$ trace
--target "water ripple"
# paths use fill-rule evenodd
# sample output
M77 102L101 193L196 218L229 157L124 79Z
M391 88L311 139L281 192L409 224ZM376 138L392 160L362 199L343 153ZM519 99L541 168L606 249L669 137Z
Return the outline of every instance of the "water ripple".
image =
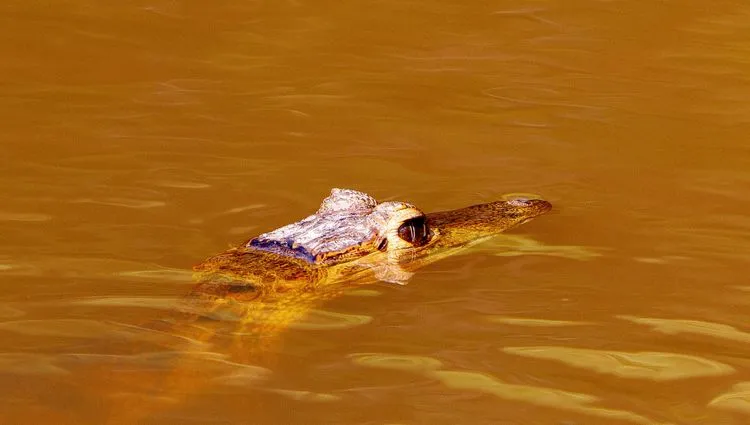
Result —
M106 297L91 297L70 301L70 304L79 305L105 306L110 307L140 307L158 309L171 311L176 309L184 304L184 299L175 297L154 297L156 296L142 297L108 296Z
M527 347L505 347L502 351L511 354L538 359L556 360L570 366L625 378L638 379L647 379L655 381L669 381L697 377L729 375L736 371L733 367L722 363L695 356L663 352L628 352L552 346L529 346Z
M0 212L0 221L10 221L33 222L37 222L48 221L52 219L52 215L33 213L20 213Z
M332 402L341 400L340 396L333 394L298 390L276 389L269 389L266 391L283 396L296 401L313 402Z
M473 250L488 251L497 256L543 255L578 260L590 260L601 256L602 254L594 250L583 246L565 245L546 245L531 238L519 235L501 234L483 243Z
M0 353L0 373L6 374L29 375L66 375L71 373L60 367L53 364L53 357L45 355L28 353Z
M746 414L750 414L750 381L736 383L730 390L716 397L709 402L708 406L727 410L731 410Z
M285 326L291 329L310 330L336 330L352 328L370 323L373 319L372 316L342 313L313 309L305 313L304 317L300 318L296 321L289 321ZM229 315L221 316L221 320L242 322L244 325L253 324L269 324L271 325L278 324L279 319L283 321L284 312L283 307L280 309L275 306L252 305L250 310L243 311L243 314L234 317ZM242 335L247 333L242 331L235 331L234 335Z
M82 319L53 319L45 320L40 319L36 320L23 320L0 322L0 330L28 336L41 337L57 337L68 338L121 340L151 342L159 344L174 342L187 343L193 346L202 347L206 345L204 342L160 331L125 324Z
M639 324L650 325L654 331L666 334L673 335L683 333L688 333L708 336L741 342L750 343L750 333L739 330L732 326L716 323L695 320L667 319L640 317L621 315L616 317Z
M592 323L561 320L555 320L532 318L524 318L505 316L491 316L486 319L492 322L513 325L537 327L551 327L574 326L589 325Z
M137 209L144 209L162 207L166 205L166 203L162 201L145 200L122 198L106 198L102 199L80 198L69 201L72 203L85 203L109 206L121 207Z
M655 425L657 422L633 412L594 406L589 405L600 400L597 396L538 386L522 385L506 383L488 374L470 371L448 370L441 370L443 364L439 360L429 357L380 353L355 353L348 356L353 363L364 366L416 373L428 378L434 379L451 389L474 391L492 395L502 399L527 403L538 406L548 407L571 411L610 420L621 420L639 424Z

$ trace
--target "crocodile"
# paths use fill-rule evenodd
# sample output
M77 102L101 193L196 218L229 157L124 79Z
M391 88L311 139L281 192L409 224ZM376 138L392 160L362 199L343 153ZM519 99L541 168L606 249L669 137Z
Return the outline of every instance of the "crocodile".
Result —
M256 294L276 293L302 289L307 290L333 283L377 280L401 284L406 283L416 269L458 252L549 211L552 205L544 200L530 197L510 196L500 200L453 210L426 214L412 204L395 201L378 202L371 196L355 190L334 188L315 213L297 222L254 237L238 246L211 257L194 267L200 282L196 291L225 295L229 295L251 291Z
M190 314L242 325L230 329L233 334L256 335L266 342L289 326L302 320L320 303L343 294L353 286L377 282L406 284L416 270L441 259L458 253L551 210L551 203L539 198L507 195L499 200L453 210L425 213L412 204L396 201L377 202L372 196L355 190L334 188L315 213L299 221L256 236L239 245L206 259L194 267L196 284L187 298L190 302L184 304ZM245 338L242 342L253 351L264 351L264 343Z
M258 364L275 363L273 346L278 343L280 333L309 317L322 302L342 295L358 285L378 282L405 284L417 269L466 249L549 211L552 207L547 201L531 197L506 196L496 201L448 211L425 213L410 203L393 201L379 202L367 194L352 189L333 189L315 213L299 221L256 236L239 245L206 259L193 268L196 283L174 315L147 326L179 336L189 343L179 347L171 347L159 356L176 356L171 363L173 367L164 380L139 381L139 385L160 393L144 405L141 399L117 398L109 423L137 423L158 410L171 409L175 402L215 382L240 380L247 386L245 374L248 367L259 369ZM213 376L208 380L197 378L196 365L239 366L240 375Z

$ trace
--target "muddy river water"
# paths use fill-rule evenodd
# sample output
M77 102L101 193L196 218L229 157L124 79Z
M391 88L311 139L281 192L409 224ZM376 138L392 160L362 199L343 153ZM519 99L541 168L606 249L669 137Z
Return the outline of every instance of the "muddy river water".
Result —
M0 424L750 424L750 77L750 3L738 1L361 1L33 1L9 0L0 5L0 343ZM311 305L309 311L276 327L268 320L227 315L180 322L180 307L192 285L191 266L235 243L311 214L333 186L360 189L382 200L406 200L430 212L490 201L508 193L538 193L554 205L553 212L473 249L419 270L404 287L383 282L357 287Z

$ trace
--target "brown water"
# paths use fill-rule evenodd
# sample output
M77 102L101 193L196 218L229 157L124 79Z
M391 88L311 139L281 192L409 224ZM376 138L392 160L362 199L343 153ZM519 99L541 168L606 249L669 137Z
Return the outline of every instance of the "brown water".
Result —
M60 1L48 3L11 0L0 5L0 165L0 286L0 422L10 424L205 424L745 424L750 422L750 283L746 275L750 253L750 70L749 5L739 1L668 1L338 2ZM327 302L263 346L223 321L183 325L202 327L203 337L187 340L185 328L148 326L170 316L191 287L189 267L228 245L310 214L332 187L354 187L382 199L406 200L430 211L488 201L508 192L538 192L555 205L555 212L511 232L515 239L502 239L424 268L404 287L378 283Z

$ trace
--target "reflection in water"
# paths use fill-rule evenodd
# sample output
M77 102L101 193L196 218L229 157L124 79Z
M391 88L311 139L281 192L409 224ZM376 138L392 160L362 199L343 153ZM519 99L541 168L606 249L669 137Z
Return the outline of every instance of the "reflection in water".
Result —
M518 235L503 234L474 249L482 251L488 251L497 256L543 255L578 260L591 260L601 256L602 254L588 248L580 246L562 246L546 245L538 241L531 238Z

